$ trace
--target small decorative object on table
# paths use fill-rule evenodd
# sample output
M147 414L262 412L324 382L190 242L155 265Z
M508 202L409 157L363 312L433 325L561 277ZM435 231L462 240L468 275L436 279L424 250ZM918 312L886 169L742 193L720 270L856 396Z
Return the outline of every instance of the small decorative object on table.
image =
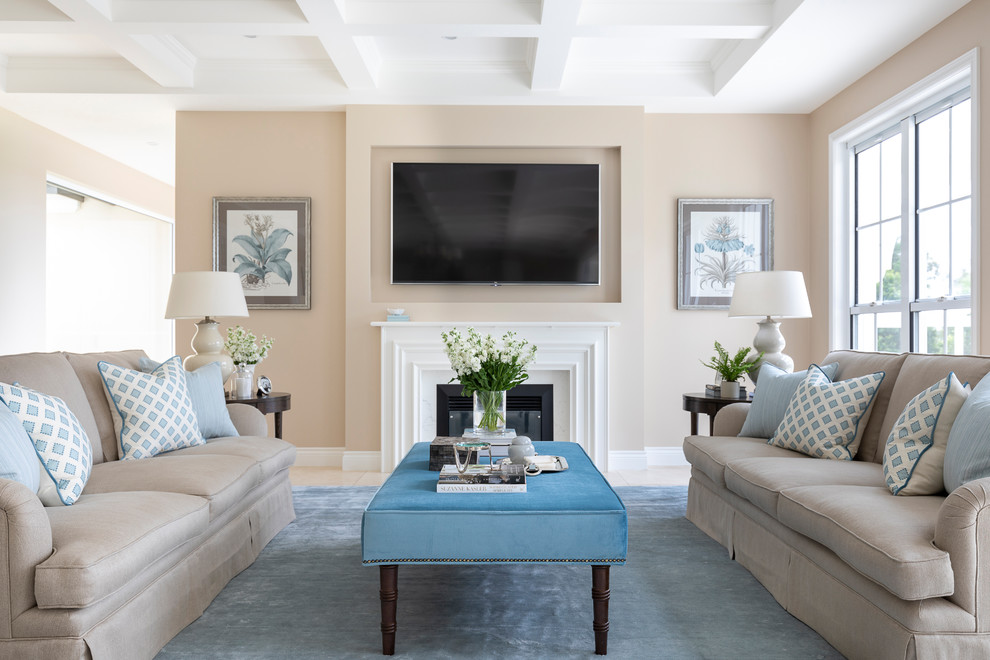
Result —
M225 348L230 355L236 367L231 386L231 398L238 399L248 399L252 397L255 390L254 381L254 369L256 365L266 358L273 344L273 340L263 336L259 346L258 340L254 333L238 325L228 330Z
M263 375L258 378L258 385L257 394L259 397L266 396L271 393L272 389L272 384L270 379L266 376Z
M387 314L386 322L407 322L410 320L409 316L405 314L405 308L386 308Z
M714 341L716 355L707 362L702 362L703 365L713 369L721 379L721 396L727 398L739 398L739 379L757 368L762 357L762 352L752 358L748 357L751 349L747 347L740 348L734 356L730 356L718 341Z
M526 465L531 462L531 458L536 454L535 450L529 437L525 436L517 436L512 442L508 449L508 456L512 464L519 464Z
M458 381L462 386L462 396L472 396L474 400L474 432L480 437L493 436L502 437L505 433L506 391L526 381L529 377L524 368L535 358L536 348L524 340L515 340L515 332L508 332L498 341L490 335L482 336L472 328L467 328L467 337L463 337L455 328L442 334L445 351L456 375L450 382Z

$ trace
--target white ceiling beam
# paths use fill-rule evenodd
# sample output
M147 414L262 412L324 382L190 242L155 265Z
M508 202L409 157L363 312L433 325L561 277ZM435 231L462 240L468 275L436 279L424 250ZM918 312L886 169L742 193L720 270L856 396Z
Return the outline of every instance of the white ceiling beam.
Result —
M531 66L532 71L531 86L532 90L555 90L561 87L582 3L578 0L543 0L542 28L541 33L537 40Z
M767 30L771 24L773 3L686 2L587 2L581 15L581 26L661 26L760 29Z
M47 0L78 24L80 31L89 32L101 38L106 44L143 73L163 87L186 88L193 87L194 81L195 57L176 40L168 35L152 35L130 34L113 23L111 0Z
M729 48L713 62L714 78L713 76L714 91L716 95L733 79L780 27L801 5L806 0L775 0L772 9L772 15L769 28L763 36L759 39L741 41L733 47Z
M345 84L349 89L369 89L377 87L377 80L381 62L375 45L372 39L355 37L349 32L345 19L341 0L295 0L308 22L316 28L316 34Z

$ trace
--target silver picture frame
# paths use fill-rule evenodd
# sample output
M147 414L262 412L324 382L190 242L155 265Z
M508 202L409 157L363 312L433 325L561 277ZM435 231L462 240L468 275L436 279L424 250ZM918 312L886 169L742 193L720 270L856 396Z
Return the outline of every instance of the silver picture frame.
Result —
M678 199L678 278L678 309L729 309L735 278L740 273L773 269L773 200L766 198L751 199Z

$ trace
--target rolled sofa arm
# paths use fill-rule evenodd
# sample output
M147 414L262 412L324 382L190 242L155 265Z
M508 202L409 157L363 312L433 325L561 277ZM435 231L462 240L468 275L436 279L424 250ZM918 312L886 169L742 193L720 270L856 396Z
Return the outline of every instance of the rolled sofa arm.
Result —
M227 409L232 422L240 435L245 436L251 436L268 437L268 424L264 414L252 406L246 404L234 403L228 403Z
M977 618L977 632L990 632L990 581L980 574L990 563L990 476L964 484L948 495L940 509L936 525L934 544L949 554L954 578L954 593L947 598Z
M43 505L37 495L18 482L0 478L0 637L11 638L11 621L21 614L36 605L34 584L35 576L35 567L50 556L53 550L51 526Z
M751 404L746 402L732 403L720 409L715 417L713 430L715 436L737 436L741 430Z

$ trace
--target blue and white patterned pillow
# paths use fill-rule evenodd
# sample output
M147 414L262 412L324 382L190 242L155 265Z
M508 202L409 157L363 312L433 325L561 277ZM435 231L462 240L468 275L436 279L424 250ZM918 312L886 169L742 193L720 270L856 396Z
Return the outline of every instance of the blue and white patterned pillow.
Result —
M884 371L833 383L819 370L810 370L805 379L798 387L790 401L783 419L768 443L816 457L838 460L851 460L856 452L868 419L876 393L884 377Z
M92 467L92 458L90 441L78 420L61 399L43 394L23 386L0 383L0 399L19 420L30 438L46 475L48 479L41 478L38 495L45 506L71 505L80 497L87 481Z
M125 460L151 457L160 453L205 443L189 395L184 372L179 356L174 356L148 374L100 361L98 367L105 386L105 393L111 406L118 446L119 459Z
M939 493L944 489L943 472L945 452L950 431L963 404L968 398L969 388L961 383L953 373L917 395L908 403L892 429L887 441L883 457L883 469L886 484L894 495L929 495Z

